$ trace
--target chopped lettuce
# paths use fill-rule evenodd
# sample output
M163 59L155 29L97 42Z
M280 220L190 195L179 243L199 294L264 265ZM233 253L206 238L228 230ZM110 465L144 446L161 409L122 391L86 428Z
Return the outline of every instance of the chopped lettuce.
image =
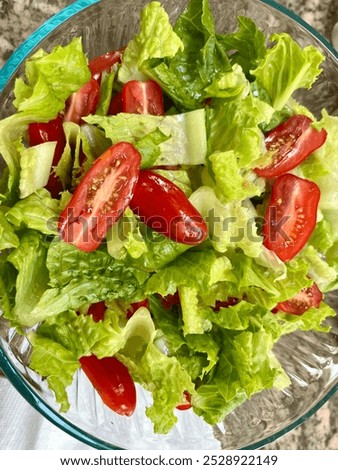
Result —
M12 248L18 247L19 243L19 239L15 233L15 229L8 221L6 217L8 210L4 206L0 206L0 251Z
M321 71L320 65L325 58L318 49L311 45L307 46L303 49L292 38L289 34L285 33L273 34L270 39L276 44L270 49L269 48L263 59L255 69L250 71L256 78L260 85L264 87L268 94L275 109L281 110L296 90L300 88L310 89Z
M67 46L57 46L49 53L41 49L26 61L26 66L25 70L26 82L21 78L16 80L14 92L15 96L14 104L19 112L28 115L34 116L39 113L39 120L46 122L56 117L59 112L63 110L67 99L72 93L78 91L81 86L90 80L90 72L87 63L87 59L82 48L82 42L80 38L74 38Z
M330 331L326 320L336 312L324 302L300 315L272 314L276 305L291 298L315 282L324 294L338 288L337 162L338 120L323 110L321 119L316 121L310 111L291 97L298 88L310 89L321 71L322 53L311 46L302 48L286 32L267 38L250 18L238 17L238 31L218 34L208 0L191 0L173 26L160 3L152 1L142 11L139 31L125 47L121 63L101 75L100 100L95 114L85 117L80 125L64 121L66 144L59 162L53 167L54 141L29 148L26 129L30 123L48 121L63 113L67 98L89 80L90 73L80 39L74 39L67 46L54 48L51 53L39 50L27 61L25 77L17 79L14 92L17 113L0 121L0 151L7 167L0 179L0 304L2 313L32 344L30 367L46 379L62 411L69 410L68 388L80 366L80 358L94 353L98 358L114 356L126 365L133 379L152 395L152 403L145 412L157 433L168 433L177 421L176 407L189 397L193 410L212 426L254 394L271 387L283 389L290 381L272 350L282 336L297 331ZM141 169L150 168L178 185L205 220L208 231L206 239L196 246L177 243L147 226L127 207L117 223L113 225L99 248L88 254L61 240L58 233L58 219L85 173L108 147L122 140L132 143L142 155ZM295 113L312 117L316 129L324 128L328 134L326 143L292 171L317 183L321 194L316 227L304 248L291 260L285 263L263 245L262 220L272 183L256 176L253 168L267 164L270 155L265 150L264 134ZM108 116L111 98L128 80L156 80L164 91L165 116L124 113ZM60 178L64 189L57 200L44 187L52 170ZM106 307L103 319L97 322L88 312L89 305L103 301ZM130 315L136 303L147 299L149 309L143 306Z
M41 297L47 289L49 277L46 261L48 248L47 243L43 241L43 236L37 232L33 231L27 231L21 237L19 246L12 251L8 257L8 261L17 269L15 304L13 309L11 315L15 322L24 326L32 326L38 321L31 312L35 309L38 304ZM45 311L42 317L45 318Z
M104 117L95 115L84 118L87 123L98 126L104 130L107 138L111 140L113 144L122 141L130 142L139 150L142 156L142 168L158 165L197 165L205 163L207 147L205 123L205 109L198 109L187 113L173 115L161 116L121 113L115 116L108 116Z
M141 25L139 34L134 37L128 44L123 54L123 61L118 73L119 80L124 83L133 79L143 80L146 76L143 70L145 63L151 59L163 60L174 57L178 50L183 49L183 43L174 31L170 23L168 15L159 2L151 2L141 11Z
M57 223L61 210L59 202L51 197L50 192L43 188L31 194L27 197L19 201L7 211L6 218L15 229L15 230L19 230L24 227L36 230L47 235L52 235L57 233Z
M20 193L20 198L24 198L35 192L37 190L44 188L48 182L51 171L55 148L56 146L56 142L46 142L33 147L25 148L22 150L20 158L20 164L21 168L19 185Z
M230 58L231 62L239 64L242 68L245 74L249 74L252 69L259 65L260 61L265 57L266 51L266 40L265 35L250 18L243 16L238 16L238 31L229 34L219 35L217 36L222 46L228 51L232 51Z

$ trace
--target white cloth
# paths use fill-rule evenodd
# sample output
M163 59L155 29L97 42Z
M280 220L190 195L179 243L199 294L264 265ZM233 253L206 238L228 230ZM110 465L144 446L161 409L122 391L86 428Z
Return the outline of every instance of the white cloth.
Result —
M36 411L15 389L6 378L0 376L0 450L81 450L90 449L92 448L69 435L50 422Z

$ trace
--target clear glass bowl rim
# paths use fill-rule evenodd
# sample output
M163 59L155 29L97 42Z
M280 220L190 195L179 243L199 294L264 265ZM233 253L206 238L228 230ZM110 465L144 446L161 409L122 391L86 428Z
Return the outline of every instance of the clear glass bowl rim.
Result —
M59 413L41 400L39 396L24 380L18 372L0 345L0 369L24 399L43 416L59 428L80 441L94 448L105 450L124 450L119 447L91 435L69 422ZM30 54L36 45L65 21L93 4L101 2L99 0L77 0L46 21L27 38L13 53L0 70L0 94L8 81L20 65ZM303 423L321 408L338 390L338 382L331 389L327 394L306 413L290 424L272 435L240 450L251 450L263 447L281 437ZM338 62L338 53L326 38L319 33L314 28L292 11L272 0L258 0L261 2L281 12L299 24L318 40L333 56Z

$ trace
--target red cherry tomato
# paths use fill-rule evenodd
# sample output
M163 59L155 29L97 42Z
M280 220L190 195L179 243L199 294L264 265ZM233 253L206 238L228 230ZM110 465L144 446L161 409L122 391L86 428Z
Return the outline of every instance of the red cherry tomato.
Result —
M264 245L271 250L283 261L291 260L303 247L309 238L315 227L316 223L317 209L320 197L320 190L314 182L300 178L291 174L286 174L278 177L273 186L268 206L266 212L262 232L264 239Z
M181 404L176 406L176 409L183 411L190 409L192 406L190 400L191 402L191 397L189 393L186 390L184 393L185 402Z
M130 416L134 412L136 405L136 391L134 383L127 368L119 361L114 357L98 358L94 355L90 356L84 356L80 358L81 367L101 397L106 406L110 408L118 414ZM90 306L87 313L93 316L94 321L98 321L103 320L106 308L105 302L98 302Z
M109 148L99 157L85 174L75 191L68 205L62 213L59 220L59 233L63 240L74 245L81 250L89 252L98 248L112 224L116 222L127 207L132 196L138 178L141 155L130 143L121 142Z
M97 322L103 320L106 309L106 306L104 301L99 302L94 304L91 304L88 310L88 314L92 315L93 318L95 322Z
M130 202L130 209L139 216L143 222L154 230L165 235L174 241L190 245L195 245L204 241L207 235L207 227L203 218L190 202L182 190L169 180L164 177L149 170L141 170L138 182L135 187L134 194Z
M177 291L173 294L169 294L161 298L162 304L165 309L170 309L175 305L180 305L180 300L178 291Z
M132 303L130 307L127 311L127 318L130 319L133 315L139 308L144 307L148 308L149 306L148 298L138 302Z
M323 128L320 132L311 126L312 121L309 117L302 115L295 115L268 133L265 138L265 142L267 151L272 153L273 157L273 162L270 166L263 168L255 168L256 174L262 177L269 178L275 177L288 172L294 168L307 158L310 154L323 145L326 140L327 133Z
M239 303L241 301L237 298L233 297L229 297L226 301L221 301L217 300L214 307L213 308L214 311L217 312L222 308L227 308L231 306L233 306Z
M91 72L93 78L100 82L101 78L103 72L110 72L112 67L116 63L120 63L122 58L122 50L115 50L106 53L97 57L93 59L89 62L88 66Z
M164 113L163 95L160 86L155 81L149 80L144 82L136 80L132 80L125 84L122 89L122 102L123 112L140 114L163 115Z
M317 285L314 282L311 286L303 289L300 292L290 299L286 301L278 303L275 308L278 311L282 311L291 314L298 315L302 314L312 307L318 308L322 300L323 296Z
M119 93L112 97L108 111L108 115L116 115L119 113L123 112L122 95L122 93Z
M121 415L131 416L135 410L136 404L136 389L133 381L126 366L114 357L107 357L99 359L94 355L84 356L80 358L81 367L87 376L105 404L107 406L117 413Z
M69 121L73 122L80 125L82 121L82 117L88 116L90 114L94 114L96 109L99 102L100 94L100 86L97 80L91 77L91 80L81 87L79 91L71 95L67 102L64 117L64 121Z
M62 124L62 119L58 117L46 123L31 123L28 130L29 136L29 143L31 147L46 142L51 142L55 141L57 142L53 158L52 165L56 167L63 153L66 144L66 140ZM46 187L50 192L53 198L57 198L63 189L62 184L60 180L52 170L48 181Z

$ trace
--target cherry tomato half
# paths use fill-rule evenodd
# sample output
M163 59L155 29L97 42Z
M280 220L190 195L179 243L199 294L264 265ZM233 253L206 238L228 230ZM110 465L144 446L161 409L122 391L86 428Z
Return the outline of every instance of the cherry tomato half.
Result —
M138 215L143 222L154 230L164 235L177 242L192 245L198 244L205 240L207 233L207 227L203 218L190 202L187 198L183 191L172 182L166 178L149 170L141 170L138 182L135 187L134 194L130 202L130 207L132 211Z
M93 78L99 82L100 82L101 78L103 72L110 72L112 67L116 63L120 63L122 58L122 50L115 50L106 53L97 57L93 59L89 62L88 66L91 72Z
M31 123L28 130L29 136L29 143L31 147L46 142L57 142L54 153L52 164L55 167L59 162L64 150L66 144L66 140L62 124L62 120L58 115L58 117L46 123ZM55 174L52 170L48 181L46 187L50 192L53 198L57 198L63 189L60 179Z
M300 292L290 299L286 301L278 303L275 308L278 311L282 311L291 314L298 315L302 314L312 307L318 308L322 300L323 296L317 285L314 282L311 286L303 289Z
M106 406L107 406L117 413L122 415L131 416L135 410L136 404L136 389L133 381L126 366L114 357L107 357L99 359L94 355L84 356L80 358L81 367L102 399Z
M184 393L184 399L185 401L183 403L176 406L176 409L183 411L190 409L192 407L191 402L191 398L190 394L186 391Z
M123 112L140 114L163 115L164 113L163 95L160 86L155 81L149 80L144 82L136 80L132 80L125 84L122 89L122 104Z
M99 359L94 355L89 356L84 356L80 358L81 367L86 374L93 386L97 391L106 405L118 414L130 416L134 412L136 405L136 389L132 378L129 373L128 369L119 360L114 357L108 357ZM106 307L103 301L91 305L88 310L88 314L93 316L94 321L98 321L103 320Z
M163 297L161 295L161 300L162 304L165 309L170 309L175 305L180 305L180 300L178 291L177 291L173 294L169 294Z
M320 197L320 190L314 182L300 178L291 174L286 174L278 177L273 186L268 206L266 210L262 232L264 239L264 245L271 250L283 261L291 260L303 247L309 238L314 229L316 224L317 210Z
M308 117L304 115L296 115L291 117L283 123L268 133L265 138L265 143L267 151L272 153L273 157L273 162L270 166L263 168L255 168L256 174L262 177L269 178L275 177L288 172L294 168L307 158L310 154L323 145L327 137L327 133L323 128L320 132L311 126L312 120Z
M121 91L120 93L119 93L112 97L108 111L108 115L116 115L119 113L123 112L122 95Z
M106 306L104 301L99 302L94 304L91 304L88 310L88 314L92 316L95 322L97 322L103 320L106 309Z
M67 101L66 106L64 117L64 121L70 121L80 125L82 121L82 117L84 117L94 113L98 105L100 96L100 86L97 80L91 77L91 80L82 86L79 91L71 95Z
M69 203L60 216L59 221L59 232L62 239L67 242L74 245L81 250L89 252L98 248L112 224L118 220L131 200L139 174L141 155L130 143L121 142L116 144L105 151L85 174L75 191Z

